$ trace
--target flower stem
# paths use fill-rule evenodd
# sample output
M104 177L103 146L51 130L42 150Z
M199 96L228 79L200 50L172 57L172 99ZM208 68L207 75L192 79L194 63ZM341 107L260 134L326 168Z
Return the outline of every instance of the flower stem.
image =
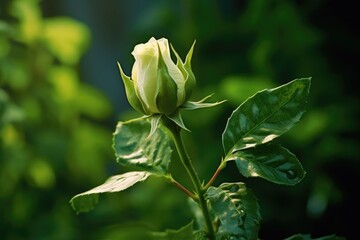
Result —
M197 174L193 166L190 158L188 155L180 133L181 128L171 121L167 120L163 120L163 124L170 132L177 150L179 157L189 176L194 186L199 205L204 217L206 223L207 229L207 237L211 240L215 240L215 234L214 229L206 201L204 197L205 189L203 189L201 183Z

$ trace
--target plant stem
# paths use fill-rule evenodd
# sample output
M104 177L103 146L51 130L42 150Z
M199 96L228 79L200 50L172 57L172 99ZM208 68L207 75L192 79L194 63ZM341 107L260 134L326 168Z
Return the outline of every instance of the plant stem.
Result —
M207 227L209 240L215 240L215 234L212 222L207 204L204 195L205 191L202 187L201 183L197 174L193 166L190 158L188 155L180 133L181 128L171 121L166 120L163 121L164 126L170 131L172 137L181 161L187 172L194 186L198 200L199 205L203 214Z
M170 179L171 183L172 183L183 192L195 201L197 201L197 196L196 196L186 188L174 179L172 178Z
M216 171L213 175L209 181L205 186L204 189L208 189L213 183L216 179L223 168L224 169L226 166L226 161L222 161L220 165L218 167Z

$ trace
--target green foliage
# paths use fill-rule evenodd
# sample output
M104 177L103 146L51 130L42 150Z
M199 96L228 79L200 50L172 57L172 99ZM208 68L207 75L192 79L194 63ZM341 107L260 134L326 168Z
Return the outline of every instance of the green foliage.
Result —
M220 222L216 237L218 239L257 239L261 219L259 207L256 197L250 190L246 188L245 184L240 182L241 183L223 183L218 187L209 187L206 193L205 197L209 202L213 214L216 218Z
M102 195L101 203L92 213L76 215L67 203L71 196L104 181L109 175L118 173L111 147L112 120L107 119L112 110L106 98L97 90L83 83L80 77L87 77L103 85L111 84L111 71L98 70L103 64L115 68L114 59L124 61L123 68L130 66L123 53L132 49L134 42L141 41L151 36L168 36L178 48L179 54L184 56L195 37L198 45L194 51L193 68L199 87L193 92L194 100L215 92L215 99L227 99L227 103L210 111L184 112L184 121L193 134L184 133L183 137L199 174L204 179L209 179L223 153L220 136L230 112L254 93L266 88L270 89L302 74L313 76L310 107L297 126L275 141L297 154L308 173L300 184L290 188L247 178L260 200L262 217L260 237L269 236L274 239L281 239L301 231L313 232L315 236L337 232L356 239L356 221L334 221L334 219L350 219L357 208L353 185L359 175L358 127L359 105L357 89L354 85L358 75L351 56L358 56L358 35L350 35L356 24L351 18L342 17L342 13L351 16L351 7L333 2L263 1L152 1L150 5L145 1L109 2L98 11L98 4L89 2L86 8L77 4L67 4L61 1L17 0L0 1L0 225L1 239L149 239L147 229L158 231L170 227L175 229L191 221L185 200L160 178L152 178L124 193ZM180 183L190 185L178 161L172 161L169 168ZM217 177L218 182L241 178L235 166L232 170L230 161L229 168ZM124 109L126 102L119 91L114 104L121 105L120 120L138 116ZM252 154L252 150L263 148L259 146L247 151L246 161L241 161L242 165L262 166L257 153ZM65 15L71 12L85 21L88 17L89 28L75 20L68 24L66 18L53 17L53 14ZM78 62L89 45L90 30L96 36L84 64ZM271 164L264 169L277 173L276 166ZM65 27L56 27L57 18ZM202 214L196 202L191 200L197 207L198 213ZM69 39L70 32L75 35L73 40ZM307 240L311 235L299 235ZM338 13L334 18L333 9Z
M89 44L90 34L89 29L81 23L77 22L70 18L64 17L56 17L58 18L47 19L44 23L44 37L46 46L49 50L51 54L55 56L62 62L66 64L72 65L78 63L80 59L87 49Z
M295 155L291 153L286 149L277 145L271 144L263 145L269 142L288 131L291 128L299 121L305 109L306 100L309 93L310 83L310 78L297 79L282 86L272 89L262 91L251 97L237 108L232 114L228 120L227 124L222 136L223 145L226 154L224 161L235 160L240 173L246 177L261 177L275 183L293 185L299 182L304 177L305 172Z
M225 152L228 156L238 151L254 147L268 142L276 138L286 132L299 121L305 109L305 105L310 86L310 79L305 78L303 79L297 79L287 84L277 88L260 92L243 103L235 110L228 120L222 139Z
M158 239L195 239L202 240L209 239L213 240L234 239L258 239L261 219L260 208L254 193L241 182L233 183L223 183L218 187L210 186L228 161L234 160L241 174L247 177L260 177L279 184L294 185L302 180L305 174L301 164L295 156L286 149L270 142L275 138L283 134L297 123L303 115L310 86L310 79L297 79L288 83L273 89L261 91L249 98L234 111L230 117L223 134L223 146L227 154L214 175L208 184L200 186L200 181L194 169L181 139L180 131L181 127L176 123L167 118L161 119L161 116L144 117L124 122L119 122L114 133L113 146L118 163L125 166L134 168L142 171L132 171L109 178L105 183L93 189L77 195L70 200L72 207L78 212L90 211L97 204L99 193L118 192L127 189L137 183L145 180L152 174L157 174L166 178L191 198L190 206L200 229L194 230L192 223L178 230L171 230L151 234ZM190 178L195 188L195 195L173 179L168 169L171 157L171 151L170 139L173 140L180 159ZM167 130L169 136L163 130ZM146 119L150 118L151 123Z
M86 238L83 228L76 220L74 212L61 202L70 198L69 192L77 192L79 188L88 187L107 175L107 159L112 159L111 138L111 131L103 125L103 121L109 118L113 108L104 94L80 80L79 62L90 44L90 31L86 25L74 19L62 17L43 18L39 2L35 0L16 0L14 1L2 1L0 5L0 153L0 225L1 239L75 239L80 232ZM68 192L64 196L64 188Z
M235 160L237 166L241 174L246 177L260 177L265 179L274 183L290 185L294 185L300 182L306 174L301 164L294 154L293 154L286 149L276 144L266 144L261 146L241 151L235 152L230 160Z
M150 135L150 124L144 119L137 119L127 122L119 122L114 133L113 146L117 158L117 162L124 166L133 167L140 170L149 172L160 175L165 175L168 173L168 169L171 158L171 151L169 140L165 133L159 128L154 133Z

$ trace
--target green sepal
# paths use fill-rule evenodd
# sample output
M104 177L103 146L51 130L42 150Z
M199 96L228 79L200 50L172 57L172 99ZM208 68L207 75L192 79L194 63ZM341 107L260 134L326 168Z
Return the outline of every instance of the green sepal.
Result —
M185 130L191 132L185 125L183 121L182 117L179 111L177 111L171 115L166 115L166 117L172 121L180 127Z
M170 46L173 52L177 59L176 65L179 69L185 78L186 80L188 76L188 74L185 69L184 66L184 64L181 58L172 45L171 43Z
M192 92L196 85L196 79L191 66L191 61L196 40L195 40L192 45L185 59L184 67L187 73L188 73L188 78L187 76L185 86L186 96L186 100L189 99L192 93Z
M185 102L181 107L182 109L189 110L193 110L197 109L206 108L214 107L223 103L227 101L228 100L223 100L219 102L211 103L205 103L206 100L213 96L213 94L211 94L204 98L199 101L196 102L190 101Z
M172 50L175 55L177 59L177 61L176 65L180 70L185 78L185 91L186 93L185 100L189 99L191 96L192 92L196 85L196 79L191 67L191 61L193 53L194 48L196 41L194 41L186 57L185 62L182 61L179 55L176 51L172 45L170 45Z
M121 67L120 63L118 63L118 66L120 71L121 77L124 83L126 95L129 103L136 111L140 113L147 114L143 107L141 102L137 96L135 90L134 83L129 77L125 75Z

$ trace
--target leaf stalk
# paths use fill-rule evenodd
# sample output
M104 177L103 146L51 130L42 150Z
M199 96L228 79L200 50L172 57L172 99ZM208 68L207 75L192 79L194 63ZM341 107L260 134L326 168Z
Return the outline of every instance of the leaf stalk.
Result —
M171 178L170 180L172 184L173 184L179 189L195 201L199 200L198 199L196 195L190 191L185 187L175 180L176 179Z
M226 166L226 161L222 161L220 165L219 165L217 169L209 181L203 188L205 190L209 188L214 182L220 173Z

